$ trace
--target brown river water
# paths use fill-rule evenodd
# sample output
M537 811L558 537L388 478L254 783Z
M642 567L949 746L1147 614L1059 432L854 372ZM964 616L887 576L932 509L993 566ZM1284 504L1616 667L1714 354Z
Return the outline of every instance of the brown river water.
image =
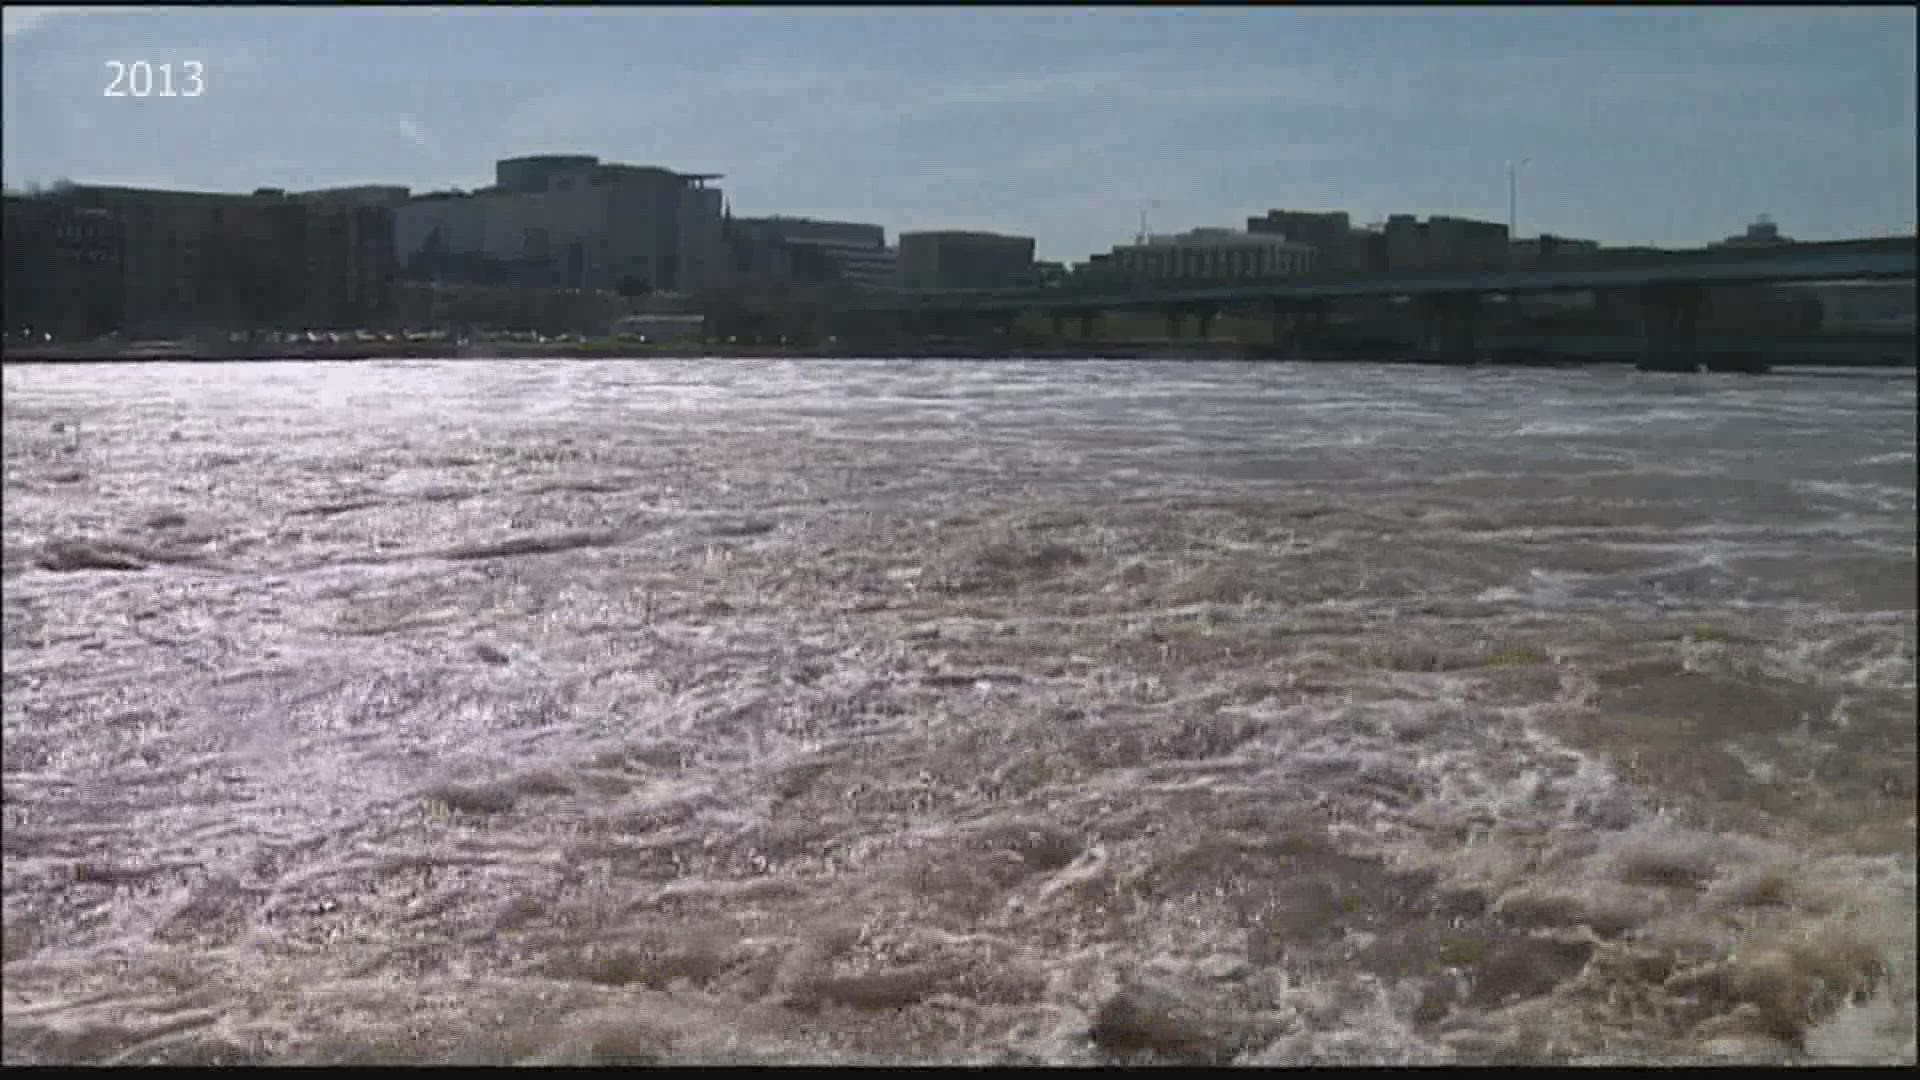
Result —
M1911 372L1704 376L1222 364L507 362L19 367L4 370L4 1060L8 1063L1381 1063L1769 1061L1911 1062L1915 1055L1915 382Z

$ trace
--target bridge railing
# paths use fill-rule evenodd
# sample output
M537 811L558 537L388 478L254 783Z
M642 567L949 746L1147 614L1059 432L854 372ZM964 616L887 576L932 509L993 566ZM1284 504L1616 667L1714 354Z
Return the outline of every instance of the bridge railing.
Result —
M1072 278L1054 287L968 290L862 289L852 294L853 301L879 305L929 306L1037 302L1053 306L1079 299L1095 302L1136 302L1163 297L1174 303L1185 297L1205 299L1209 293L1349 287L1391 283L1417 289L1422 284L1453 281L1469 275L1500 277L1515 275L1543 279L1586 272L1609 272L1770 263L1840 255L1914 255L1916 244L1912 236L1791 244L1760 248L1731 247L1664 251L1601 251L1554 258L1546 263L1523 267L1461 267L1357 273L1350 272L1167 281L1107 272L1077 283ZM1599 287L1570 284L1564 288Z
M1582 252L1520 267L1513 265L1421 269L1235 277L1167 281L1117 273L1099 273L1082 281L1069 280L1044 288L863 288L851 292L854 298L896 300L1040 300L1132 294L1144 296L1234 288L1306 288L1380 281L1447 281L1463 275L1502 275L1506 273L1560 273L1588 271L1753 263L1844 254L1912 254L1916 245L1912 236L1874 236L1857 240L1831 240L1754 248L1686 248L1656 252L1629 250Z

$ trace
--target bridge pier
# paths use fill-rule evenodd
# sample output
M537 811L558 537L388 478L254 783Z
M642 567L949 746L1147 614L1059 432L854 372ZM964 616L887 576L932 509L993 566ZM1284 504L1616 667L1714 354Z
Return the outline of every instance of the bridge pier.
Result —
M1700 320L1707 307L1707 294L1703 287L1683 284L1673 285L1643 285L1638 293L1642 330L1642 353L1636 367L1641 371L1694 372L1699 369L1698 330Z
M1166 337L1171 340L1181 339L1184 334L1186 319L1190 314L1194 320L1196 332L1200 340L1209 340L1216 311L1210 306L1175 305L1165 308L1166 328Z
M1052 337L1055 341L1061 341L1066 339L1065 315L1059 312L1051 313Z
M1271 342L1276 354L1291 359L1310 359L1324 341L1327 310L1324 303L1309 301L1294 301L1278 300L1272 302L1269 311Z
M1424 343L1428 352L1443 363L1472 363L1479 359L1476 336L1479 296L1473 293L1440 293L1422 299L1424 319Z
M1088 341L1094 340L1099 320L1099 312L1084 312L1079 315L1080 335L1081 339Z

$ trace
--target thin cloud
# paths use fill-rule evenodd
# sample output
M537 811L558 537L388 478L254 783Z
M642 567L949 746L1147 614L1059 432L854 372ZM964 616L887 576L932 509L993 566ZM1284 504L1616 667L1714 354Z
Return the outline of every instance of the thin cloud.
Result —
M411 116L403 115L396 120L396 125L403 138L432 157L437 162L447 161L447 156L442 146L424 126Z
M91 15L149 14L161 9L146 7L76 5L72 6L57 6L10 5L0 11L0 34L10 40L44 25L57 16L73 17Z
M342 23L333 9L299 24L208 9L154 21L139 46L155 53L157 36L205 61L211 93L196 109L101 109L93 132L69 121L85 104L72 86L103 40L125 36L113 21L47 24L47 16L81 9L8 8L8 172L87 175L168 157L184 182L256 177L277 154L303 158L316 178L350 171L409 185L483 183L495 158L556 151L719 174L736 213L831 213L900 227L960 223L1039 235L1043 251L1079 258L1134 233L1142 198L1161 198L1156 231L1235 222L1270 205L1346 208L1362 221L1398 211L1451 211L1505 219L1508 156L1534 157L1520 189L1522 222L1612 241L1658 232L1662 215L1718 239L1725 206L1764 202L1802 236L1823 216L1843 231L1910 214L1914 83L1891 75L1903 53L1910 73L1914 23L1873 14L1549 12L1540 17L1451 10L1287 14L1279 12L812 12L631 9L564 21L519 10L464 8L355 9L344 17L395 16L390 23ZM344 80L298 43L324 31L328 41L371 29L360 79ZM632 66L614 45L631 38L708 64ZM310 87L315 113L294 128L269 103ZM499 15L438 30L437 18L478 13Z
M9 6L0 11L0 31L8 40L34 29L55 16L66 14L71 15L84 9L77 8L39 7L21 7Z

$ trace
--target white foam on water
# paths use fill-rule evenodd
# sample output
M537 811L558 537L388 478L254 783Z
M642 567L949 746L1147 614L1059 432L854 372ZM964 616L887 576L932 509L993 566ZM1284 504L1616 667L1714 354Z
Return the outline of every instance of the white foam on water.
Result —
M1823 574L1835 545L1898 535L1911 506L1860 501L1835 520L1782 520L1767 483L1710 485L1769 438L1756 416L1781 406L1849 462L1912 420L1814 380L1721 391L1613 372L1441 373L1218 365L501 364L263 367L6 370L5 1059L10 1062L933 1063L1450 1063L1759 1056L1806 1062L1912 1059L1912 819L1885 818L1912 751L1914 613L1846 610ZM11 554L77 535L123 543L47 566ZM1723 459L1658 473L1631 462L1690 459L1709 430ZM1549 438L1488 444L1525 407L1521 428Z
M1870 466L1902 464L1912 464L1917 460L1914 451L1897 451L1889 453L1878 454L1860 459L1854 464Z

